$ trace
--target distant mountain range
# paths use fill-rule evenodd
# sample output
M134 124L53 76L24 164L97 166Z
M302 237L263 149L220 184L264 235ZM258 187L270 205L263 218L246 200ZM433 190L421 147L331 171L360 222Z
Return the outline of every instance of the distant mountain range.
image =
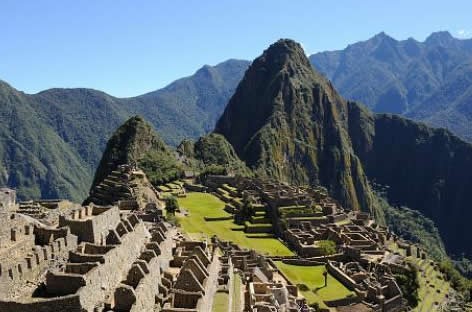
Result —
M315 67L330 79L342 95L346 98L362 102L374 111L400 114L413 119L425 122L433 126L447 128L468 141L472 141L472 39L462 40L454 38L447 32L438 32L431 34L423 43L410 38L406 40L398 41L383 33L379 34L368 40L350 45L344 50L318 53L310 56L310 60Z
M131 116L138 115L144 116L161 135L168 144L175 146L184 138L196 138L211 130L249 64L249 61L229 60L215 66L204 66L193 75L176 81L164 88L147 94L131 98L117 98L102 92L90 89L52 89L31 95L18 91L6 83L0 81L0 142L0 185L17 188L20 199L41 198L67 198L80 202L85 198L91 185L94 171L98 165L108 139L116 128Z

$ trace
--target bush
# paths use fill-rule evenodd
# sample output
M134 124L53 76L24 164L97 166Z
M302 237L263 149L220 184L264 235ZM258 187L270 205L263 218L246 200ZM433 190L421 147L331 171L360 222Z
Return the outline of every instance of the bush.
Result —
M175 214L175 213L179 208L179 204L176 197L172 195L170 195L166 197L165 200L166 209L169 214Z
M404 274L394 274L395 278L402 292L404 297L408 302L409 305L413 308L418 305L419 298L418 293L419 283L417 275L417 269L410 265L410 271Z
M182 178L183 170L173 157L173 155L160 151L153 151L146 153L144 157L139 161L138 165L144 172L148 178L151 183L156 187L159 185L167 183L179 179L181 176Z
M336 245L334 241L328 240L322 240L318 242L318 246L319 246L321 250L323 255L331 255L335 253L336 253Z
M227 175L227 170L224 166L220 165L211 164L211 165L206 166L203 170L200 175L200 180L204 181L208 175Z
M309 287L307 285L303 284L297 284L298 289L301 291L309 291Z
M166 221L173 225L177 227L181 226L180 225L179 221L174 214L167 213L166 216Z
M453 263L449 260L445 260L440 262L439 267L441 271L445 274L447 278L451 283L452 287L458 291L463 293L467 298L472 298L472 280L468 279L461 275L461 273L455 268Z

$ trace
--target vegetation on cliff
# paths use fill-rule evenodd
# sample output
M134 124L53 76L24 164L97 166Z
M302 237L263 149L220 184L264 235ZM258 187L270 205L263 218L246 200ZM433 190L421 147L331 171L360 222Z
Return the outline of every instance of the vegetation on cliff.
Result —
M408 302L408 305L413 308L417 306L419 299L418 290L420 286L418 279L418 273L416 268L410 265L410 270L402 274L394 274L395 278L401 290L404 297Z
M156 185L180 178L182 171L173 153L148 123L142 117L136 116L126 121L123 125L119 127L111 137L107 144L105 151L95 174L94 181L92 187L99 183L112 171L122 164L137 164L146 174L151 183Z
M390 231L411 242L418 244L427 251L428 255L438 262L448 258L441 237L437 228L433 221L420 213L407 207L392 207L384 196L386 194L376 191L375 194L375 205L383 212L385 225L389 228Z
M461 140L444 129L434 129L422 124L395 115L383 114L374 115L357 103L349 103L349 130L355 152L360 158L369 180L381 185L387 185L386 197L393 206L405 206L420 212L424 216L434 221L449 254L458 256L464 253L467 257L472 257L472 236L464 234L464 230L469 227L469 220L472 216L472 211L467 208L470 201L469 191L472 187L472 172L464 168L472 168L472 145Z
M17 189L19 199L64 198L79 202L84 199L93 180L93 174L98 165L108 139L116 129L126 120L136 114L144 116L161 135L165 142L175 146L184 138L197 138L211 130L250 62L237 60L229 60L215 66L205 66L191 76L180 79L162 89L140 96L129 98L117 98L96 90L80 88L74 89L51 89L35 94L25 94L0 81L0 120L3 126L0 132L0 159L2 166L0 173L0 184Z
M338 95L329 82L313 70L300 45L290 40L279 40L252 63L228 104L222 116L216 125L215 132L224 135L233 146L241 159L261 177L265 176L296 184L320 184L326 186L335 198L339 199L346 208L370 210L371 206L371 196L368 183L359 160L353 152L346 128L346 102Z

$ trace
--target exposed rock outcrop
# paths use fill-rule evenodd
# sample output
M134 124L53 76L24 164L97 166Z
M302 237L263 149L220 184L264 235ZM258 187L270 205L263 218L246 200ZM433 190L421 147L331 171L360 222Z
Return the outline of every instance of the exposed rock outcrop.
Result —
M423 124L419 123L393 115L383 114L375 115L356 103L349 103L349 128L354 148L361 160L369 179L383 185L388 185L388 196L390 201L416 209L434 221L438 227L448 251L456 254L464 252L470 256L472 252L472 237L464 234L469 225L469 221L472 217L469 192L472 188L472 145L465 142L443 129L432 129Z
M216 126L215 132L223 134L234 147L239 156L258 174L297 184L320 184L326 186L334 196L347 208L369 210L371 206L371 192L359 160L353 151L347 130L347 102L341 98L331 84L313 69L299 44L290 40L279 40L254 61L246 73Z

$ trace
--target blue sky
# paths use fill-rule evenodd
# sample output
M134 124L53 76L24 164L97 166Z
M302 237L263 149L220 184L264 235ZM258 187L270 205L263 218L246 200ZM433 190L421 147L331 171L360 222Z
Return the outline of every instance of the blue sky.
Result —
M350 43L367 39L382 31L397 39L413 38L422 41L433 31L448 30L454 37L472 37L472 1L408 1L402 0L388 1L370 0L334 1L300 0L283 1L271 0L234 1L220 0L170 0L166 1L76 0L1 0L0 5L0 78L18 89L31 93L54 87L87 87L102 90L112 95L124 97L137 95L160 88L178 78L190 75L204 64L214 65L229 58L247 59L251 60L256 57L271 43L280 38L292 38L302 43L308 54L325 50L341 49Z

